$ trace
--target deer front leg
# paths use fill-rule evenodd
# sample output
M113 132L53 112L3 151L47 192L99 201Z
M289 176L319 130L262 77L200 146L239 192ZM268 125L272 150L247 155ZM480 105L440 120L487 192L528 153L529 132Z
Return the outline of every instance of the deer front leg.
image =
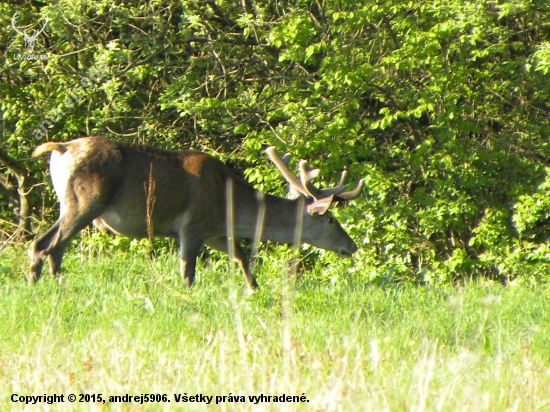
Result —
M191 287L194 282L196 269L196 260L203 244L203 242L196 239L191 238L185 234L180 235L180 275L184 283L187 287Z
M250 291L255 291L259 287L255 278L251 272L249 268L249 263L248 258L245 252L241 247L241 246L235 243L234 253L236 254L232 257L236 260L244 275ZM220 236L222 237L212 238L207 240L205 244L213 249L228 253L228 241L226 236Z

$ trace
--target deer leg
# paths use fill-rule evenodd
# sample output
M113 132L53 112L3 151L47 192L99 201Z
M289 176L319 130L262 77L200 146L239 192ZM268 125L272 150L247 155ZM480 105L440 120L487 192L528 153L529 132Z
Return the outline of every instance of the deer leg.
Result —
M195 239L187 237L183 233L180 237L180 273L182 280L187 287L191 287L194 282L196 269L196 261L202 247L203 243L195 238Z
M253 291L258 289L258 285L256 280L249 268L249 263L248 258L245 252L239 244L235 243L234 253L235 255L231 257L236 260L244 274L246 281L248 285L249 289ZM226 236L217 237L209 239L204 243L208 246L216 250L224 252L229 254L228 245L228 241Z
M59 272L62 258L65 247L60 246L61 232L61 228L63 221L61 217L49 230L35 240L32 244L29 250L29 254L31 261L31 265L29 278L29 282L34 283L40 279L44 256L48 256L50 267L50 272L52 276Z
M50 265L50 273L54 276L58 274L60 270L64 252L72 237L88 225L99 214L92 209L82 213L68 211L46 232L34 241L29 250L29 255L31 260L30 271L28 277L29 283L35 283L41 278L41 271L43 264L43 258L47 255Z
M28 251L30 262L29 274L28 274L27 278L30 283L36 283L40 278L43 265L43 253L49 246L59 235L60 219L43 234L32 243Z
M65 206L61 208L62 214L50 229L36 239L32 244L29 250L29 254L31 262L28 278L29 282L34 283L40 279L43 262L43 258L47 255L50 265L50 273L55 276L59 272L64 252L72 237L84 228L102 213L107 204L107 197L101 194L103 188L100 186L96 188L96 193L100 193L99 197L89 202L90 193L78 186L69 186L66 191Z
M53 276L57 275L61 269L61 265L63 257L67 244L60 244L52 250L50 252L48 256L50 274Z

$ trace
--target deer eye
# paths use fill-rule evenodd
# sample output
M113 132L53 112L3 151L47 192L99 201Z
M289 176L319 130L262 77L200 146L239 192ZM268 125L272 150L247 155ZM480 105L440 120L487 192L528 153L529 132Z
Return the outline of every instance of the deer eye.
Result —
M335 223L335 221L334 217L328 217L327 221L329 225L334 225Z

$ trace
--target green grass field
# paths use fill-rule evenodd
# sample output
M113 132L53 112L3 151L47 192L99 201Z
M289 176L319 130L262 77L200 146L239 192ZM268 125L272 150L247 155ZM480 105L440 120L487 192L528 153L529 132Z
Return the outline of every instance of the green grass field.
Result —
M135 252L95 257L73 250L65 258L64 284L47 276L32 288L23 278L27 264L25 250L10 248L0 255L0 410L22 409L24 404L11 402L13 393L19 396L65 394L65 403L29 405L29 410L245 410L362 411L523 411L550 410L550 287L517 284L506 288L494 283L473 283L460 287L451 285L419 286L408 284L373 285L362 280L357 267L354 274L345 274L353 262L302 274L289 289L284 279L288 272L285 262L266 262L256 270L262 290L249 296L241 274L228 271L226 259L200 268L196 285L191 290L181 287L176 256L166 255L150 260ZM166 394L170 402L140 403L109 403L109 395ZM67 394L101 395L105 403L68 403ZM199 394L212 396L211 404L176 402L174 394L189 396ZM261 402L248 396L303 396L302 402Z

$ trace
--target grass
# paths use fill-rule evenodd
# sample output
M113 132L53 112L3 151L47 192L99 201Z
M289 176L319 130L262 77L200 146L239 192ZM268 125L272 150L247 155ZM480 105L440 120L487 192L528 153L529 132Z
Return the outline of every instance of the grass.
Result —
M504 287L494 283L472 283L462 287L443 285L422 287L409 284L372 285L362 280L360 274L345 274L348 263L301 274L291 292L283 293L285 264L271 260L256 268L262 290L249 296L240 273L230 276L224 259L210 268L200 267L197 285L188 291L181 286L175 257L167 254L149 261L136 253L93 256L72 251L65 259L65 283L46 277L32 288L23 279L27 263L25 251L12 248L0 255L0 410L21 409L23 405L10 402L11 395L100 394L107 400L112 395L166 394L171 403L67 403L34 405L32 410L214 410L393 411L530 411L550 409L550 287L521 285ZM249 402L248 395L304 395L308 402ZM176 403L173 395L213 395L211 403ZM230 402L228 396L245 397L246 402ZM216 396L227 398L216 405Z

